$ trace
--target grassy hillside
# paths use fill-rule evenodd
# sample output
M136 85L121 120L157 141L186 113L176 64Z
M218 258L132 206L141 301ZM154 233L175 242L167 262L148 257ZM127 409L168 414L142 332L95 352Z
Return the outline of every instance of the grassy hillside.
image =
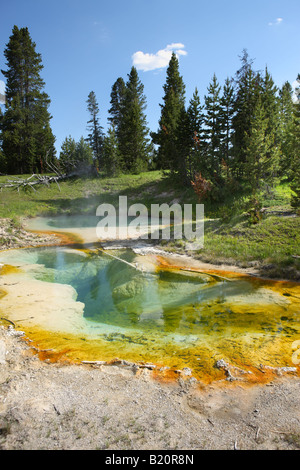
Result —
M281 184L274 189L271 194L261 194L261 200L265 210L263 219L257 224L250 224L246 212L248 197L244 195L232 197L223 202L205 204L205 239L204 248L191 254L203 260L215 263L233 263L245 267L252 266L259 267L261 273L270 276L300 280L300 217L294 214L290 205L290 191L287 184ZM68 214L87 213L94 214L98 205L104 202L117 204L119 195L127 195L129 204L136 202L143 203L150 209L152 203L175 202L196 204L197 200L192 188L183 189L175 185L171 178L166 177L158 171L135 175L122 175L116 178L97 178L69 180L49 186L39 186L36 191L16 191L5 188L0 194L0 218L10 218L18 228L23 218L49 214ZM167 250L181 252L185 250L184 241L161 241ZM0 176L0 185L10 177Z
M50 187L43 185L36 187L36 191L28 190L19 192L6 188L0 193L0 217L29 217L44 214L63 214L90 213L95 214L96 208L100 203L107 202L114 204L118 202L119 195L127 195L129 203L140 202L149 206L153 202L169 202L176 197L185 197L181 189L176 190L168 178L164 178L161 172L156 171L132 175L124 175L114 178L87 178L68 180L59 183L59 188L54 182ZM184 193L191 202L195 200L192 188ZM0 176L0 185L13 177Z

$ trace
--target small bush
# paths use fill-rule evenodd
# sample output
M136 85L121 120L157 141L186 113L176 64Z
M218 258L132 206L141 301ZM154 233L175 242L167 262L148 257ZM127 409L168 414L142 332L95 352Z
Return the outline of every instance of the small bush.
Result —
M206 198L207 199L213 187L211 182L210 181L205 179L201 174L202 173L199 173L195 175L194 179L191 183L195 193L197 195L198 199L199 202L203 202Z

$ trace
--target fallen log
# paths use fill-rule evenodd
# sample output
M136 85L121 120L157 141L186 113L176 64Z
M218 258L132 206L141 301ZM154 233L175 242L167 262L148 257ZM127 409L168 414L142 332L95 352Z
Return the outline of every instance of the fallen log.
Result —
M48 186L54 182L58 185L59 191L60 189L58 182L60 180L67 178L67 175L55 176L50 176L33 174L29 177L25 179L17 178L19 179L9 180L5 183L0 184L1 192L3 188L11 188L15 189L19 192L20 188L29 188L35 190L35 185L44 184Z
M35 186L42 184L49 186L51 183L55 182L58 186L60 191L60 187L58 181L68 178L70 175L61 172L54 164L47 162L48 169L55 175L47 175L33 174L29 177L25 178L16 177L9 179L5 182L0 185L0 189L7 188L13 188L19 192L20 188L27 189L31 189L35 191Z
M1 193L3 188L11 188L17 190L19 193L20 188L25 190L30 189L36 191L35 186L38 185L45 185L50 186L51 183L56 183L58 187L59 191L61 191L59 184L59 182L70 178L83 176L88 174L87 169L77 168L76 169L75 165L73 169L66 173L62 173L58 167L52 163L48 162L47 161L47 165L50 172L55 174L49 175L33 174L26 178L17 177L13 177L5 182L0 184Z

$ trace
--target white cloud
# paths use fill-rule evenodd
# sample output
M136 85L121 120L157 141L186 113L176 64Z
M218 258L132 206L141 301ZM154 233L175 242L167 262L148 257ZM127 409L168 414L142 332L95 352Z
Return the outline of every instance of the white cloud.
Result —
M184 49L186 47L181 43L173 43L165 47L165 48L158 51L155 54L151 53L145 53L141 51L135 52L132 56L133 64L138 70L149 71L163 68L168 66L169 62L171 58L172 52L176 52L175 53L177 57L188 54Z
M280 25L283 21L283 18L279 17L273 22L269 22L268 25L271 26L276 26Z

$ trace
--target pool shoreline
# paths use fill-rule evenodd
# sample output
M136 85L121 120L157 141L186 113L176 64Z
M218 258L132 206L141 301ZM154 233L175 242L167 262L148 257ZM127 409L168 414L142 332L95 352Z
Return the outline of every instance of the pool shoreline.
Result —
M241 270L242 272L235 271L233 266L231 270L226 266L221 269L212 269L212 265L200 262L184 255L172 254L165 252L159 248L146 246L142 246L136 241L131 241L121 247L112 243L109 244L109 250L120 248L128 250L129 248L144 261L150 255L155 258L157 264L157 268L167 272L185 272L193 274L204 274L209 276L216 277L221 281L223 280L228 281L236 279L246 279L250 278L254 281L262 282L262 278ZM257 377L255 380L251 367L246 367L241 360L232 363L226 356L221 354L217 359L222 360L229 364L228 369L220 368L215 375L220 379L223 375L223 379L231 379L236 374L229 371L234 370L245 379L250 383L253 381L262 382L271 381L270 377L276 375L284 367L291 366L291 364L283 364L282 367L277 363L267 362L263 367L254 367ZM60 347L57 353L45 354L42 351L47 349L47 344L48 340L45 336L43 328L39 330L38 326L29 324L25 329L27 337L34 343L36 350L40 350L40 357L48 360L69 361L68 355L64 354L64 348ZM47 248L58 247L64 248L75 251L79 250L86 254L94 251L95 247L87 249L83 240L77 236L73 239L69 231L68 235L64 234L57 244L47 246ZM165 365L162 359L161 363L156 363L153 369L153 376L160 377L161 381L172 376L173 381L181 378L181 372L174 372L179 367L164 369ZM277 291L277 287L282 289L283 285L287 289L295 287L299 287L299 283L285 280L284 281L269 279L265 279L265 284L270 286L271 290ZM94 357L89 354L85 358L83 353L78 360L71 359L71 362L81 363L83 361L100 361L107 363L122 355L118 353L108 358L97 354ZM43 285L39 288L32 287L28 283L23 289L24 293L29 296L34 300L35 290L43 290ZM140 364L146 363L150 361L154 363L153 358L146 358L142 361L134 362L129 355L120 358L121 361L128 361L133 363L135 368ZM75 316L79 321L78 327L80 331L80 319L81 313L79 302L73 305L79 305L75 310L79 310ZM191 370L191 377L186 377L201 383L201 378L197 373L195 378L193 375L193 370ZM60 298L66 300L73 294L62 293ZM47 309L51 303L51 292L49 297L48 295ZM72 306L68 306L68 301L64 308L67 313ZM48 314L48 317L55 323L56 321L52 314ZM78 347L70 335L69 342L75 344L75 349ZM16 294L19 298L21 292L18 287ZM265 369L264 366L272 368L274 365L274 372L270 369ZM40 302L38 295L35 302ZM12 322L16 318L18 322L18 317L11 318ZM241 377L238 377L237 383L241 381ZM46 292L46 284L44 284L44 292ZM30 304L28 310L28 317L30 313ZM13 271L10 276L13 281ZM216 367L212 363L210 367ZM22 302L20 307L22 312ZM213 361L216 365L217 360ZM43 314L46 319L47 315ZM67 316L71 320L71 316ZM16 310L16 303L14 310ZM39 343L42 345L40 348ZM43 245L41 248L45 248ZM7 269L9 273L9 267ZM258 369L264 369L263 371Z

